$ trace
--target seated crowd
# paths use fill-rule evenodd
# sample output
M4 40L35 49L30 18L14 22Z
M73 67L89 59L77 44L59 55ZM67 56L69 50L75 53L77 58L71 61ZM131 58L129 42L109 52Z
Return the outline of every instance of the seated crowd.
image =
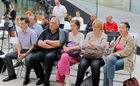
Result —
M43 26L37 24L37 18L31 12L27 12L27 17L19 17L16 19L21 21L15 23L22 29L18 33L18 40L17 51L12 52L5 54L6 65L8 73L8 77L2 80L5 82L17 78L12 61L12 59L16 59L20 61L25 58L25 64L26 68L24 80L23 85L29 84L30 80L30 75L31 69L34 69L36 76L39 79L35 85L39 85L44 84L41 86L50 86L50 81L49 81L51 74L54 62L58 60L57 67L56 81L60 83L60 86L64 86L64 82L66 82L66 86L70 86L70 82L69 78L70 72L70 66L75 65L73 64L79 63L75 85L76 86L80 86L83 81L85 73L88 67L91 66L92 80L93 86L99 86L100 78L100 68L104 66L104 75L103 86L113 86L113 80L115 76L115 71L123 69L126 71L133 72L134 68L133 67L133 57L135 50L135 45L133 37L129 35L130 26L128 22L121 22L119 26L119 30L120 34L116 41L111 41L110 46L114 49L112 53L106 56L107 40L107 35L103 31L118 31L117 23L114 22L111 15L108 15L106 19L107 20L106 24L99 20L96 20L96 16L93 12L89 21L86 28L87 34L84 38L84 34L78 31L79 27L80 29L81 21L83 25L83 19L81 19L79 10L75 13L77 18L72 19L70 23L71 28L71 32L66 31L68 30L63 29L64 25L64 20L63 18L67 15L67 11L64 6L60 4L60 0L55 0L56 7L55 5L52 16L51 18L45 14L42 18ZM59 6L64 9L62 13L55 11L59 9ZM82 48L86 48L82 57Z

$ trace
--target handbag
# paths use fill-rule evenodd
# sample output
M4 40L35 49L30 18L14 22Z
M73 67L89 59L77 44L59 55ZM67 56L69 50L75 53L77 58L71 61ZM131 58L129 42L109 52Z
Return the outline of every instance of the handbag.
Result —
M101 58L103 54L103 50L101 49L96 49L98 48L94 49L90 47L86 47L84 53L84 57L88 59L92 59Z
M78 58L80 55L80 50L71 50L68 52L69 56L76 58ZM66 44L66 47L71 47L80 45L77 43L72 41L68 41ZM64 50L62 48L60 52L63 53L64 53Z
M140 86L136 78L135 77L131 77L133 78L130 78L126 80L123 82L123 86Z

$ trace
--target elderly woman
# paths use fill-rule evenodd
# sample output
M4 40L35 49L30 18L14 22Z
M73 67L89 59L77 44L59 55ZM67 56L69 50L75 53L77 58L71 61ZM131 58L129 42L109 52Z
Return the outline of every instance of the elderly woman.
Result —
M128 33L128 32L130 28L130 24L129 26L128 22L124 22L120 23L119 27L120 31L120 35L116 41L117 42L112 41L110 45L112 48L114 45L114 49L113 53L112 53L107 57L107 61L105 65L104 66L104 81L103 86L113 86L113 79L115 74L115 70L119 70L124 69L126 71L132 72L133 70L133 57L135 49L135 45L133 37L131 37Z
M104 53L100 58L96 58L96 57L93 59L88 59L83 56L80 62L78 69L76 84L75 86L80 86L83 80L85 72L89 66L91 66L92 76L92 78L93 86L99 86L100 74L100 68L104 65L104 61L103 58L105 58ZM105 51L107 42L107 36L103 31L103 23L99 20L95 20L92 24L93 29L94 27L93 31L88 33L85 40L84 45L85 48L88 47L99 49L103 49L101 50Z
M79 57L75 58L69 55L68 52L71 50L81 50L82 48L83 43L84 39L84 35L82 33L78 32L78 30L80 27L80 22L77 20L72 20L70 24L71 24L71 28L72 32L69 33L69 39L67 40L72 41L78 43L79 45L71 47L67 47L64 45L63 47L64 53L62 54L60 59L58 63L58 68L56 77L56 81L60 82L60 86L64 86L64 79L66 82L66 86L70 86L69 76L70 72L70 66L79 62L81 57L80 58L80 54Z

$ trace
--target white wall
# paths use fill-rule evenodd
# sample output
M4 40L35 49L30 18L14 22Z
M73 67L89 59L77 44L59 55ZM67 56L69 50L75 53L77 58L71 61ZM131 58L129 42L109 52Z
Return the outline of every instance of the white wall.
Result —
M129 11L129 0L99 0L99 4L101 5L110 7L119 9Z

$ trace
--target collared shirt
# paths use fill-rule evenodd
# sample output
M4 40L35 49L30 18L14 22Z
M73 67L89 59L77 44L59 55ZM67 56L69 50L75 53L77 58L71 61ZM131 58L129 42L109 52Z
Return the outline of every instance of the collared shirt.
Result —
M25 33L23 30L20 30L18 33L18 40L21 44L21 48L24 49L30 49L30 47L34 44L36 44L37 40L37 35L32 29L28 28L27 29Z
M59 16L64 14L67 13L67 8L66 10L65 6L61 5L59 6L55 6L53 10L53 15L58 15ZM64 24L64 17L60 17L58 18L60 22L60 24Z
M50 29L46 29L46 31L45 31L40 35L39 40L44 40L42 41L47 40L59 40L59 29L57 29L57 31L53 34L52 34ZM46 50L46 49L45 48L45 50Z
M39 36L43 30L43 28L41 27L42 26L37 23L36 23L31 27L30 28L32 29L36 32L37 36L38 38Z

